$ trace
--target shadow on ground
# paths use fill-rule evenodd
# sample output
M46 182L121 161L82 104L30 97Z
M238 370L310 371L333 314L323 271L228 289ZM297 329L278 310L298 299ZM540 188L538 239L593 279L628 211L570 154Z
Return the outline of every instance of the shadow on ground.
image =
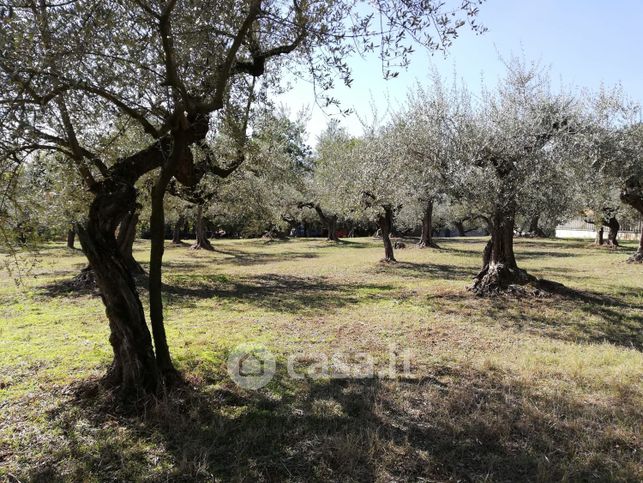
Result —
M219 373L219 384L208 386L194 381L165 399L148 406L143 415L129 416L113 409L100 392L69 399L46 414L47 435L35 442L39 451L51 455L46 463L31 467L26 459L17 478L30 481L87 480L203 481L473 481L636 480L640 470L637 442L637 420L643 415L636 403L636 394L625 389L613 406L575 400L568 394L544 394L524 380L496 370L481 372L466 368L455 369L444 367L418 378L383 379L379 378L292 381L279 374L264 391L243 391ZM610 426L618 421L620 431L610 431Z
M433 263L422 263L402 261L393 264L381 263L373 269L376 273L387 273L393 275L409 278L430 278L451 280L455 279L470 280L476 273L476 269L453 265L449 265Z
M459 311L467 310L467 301L473 301L475 309L471 316L482 321L486 320L493 324L500 324L514 330L530 332L538 335L571 342L600 343L607 342L624 347L643 351L643 304L639 302L629 303L625 300L636 300L639 295L635 289L619 291L620 298L612 297L590 291L573 289L557 283L545 281L540 281L549 295L543 298L529 297L499 296L481 299L468 292L449 292L431 295L426 299L432 304L439 304L442 311L448 311L450 307ZM555 308L557 313L566 313L567 317L552 318L547 312L550 307Z
M164 289L170 303L179 306L194 304L197 299L213 299L222 302L249 304L274 311L294 313L312 310L332 309L358 303L364 298L364 294L392 291L395 287L388 284L364 283L360 284L350 283L340 283L324 277L303 277L279 274L263 274L254 276L220 277L207 278L201 277L197 280L178 279L175 283L164 285Z

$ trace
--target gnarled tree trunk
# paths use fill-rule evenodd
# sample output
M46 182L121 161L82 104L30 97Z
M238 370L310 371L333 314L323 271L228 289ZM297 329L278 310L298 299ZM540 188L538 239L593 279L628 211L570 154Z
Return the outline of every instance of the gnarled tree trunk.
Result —
M136 236L136 229L138 222L140 205L138 205L134 211L128 213L123 219L119 225L117 237L117 243L122 254L124 260L128 268L132 274L143 274L145 272L141 265L133 258L133 246Z
M493 218L491 238L486 247L483 256L483 268L474 280L472 291L481 296L497 294L505 290L512 284L524 284L534 279L517 266L514 253L513 246L515 211L512 206L504 208L497 208Z
M599 227L597 227L596 235L595 240L595 245L600 246L604 245L604 229L602 225Z
M545 238L546 236L545 232L539 226L539 215L534 215L530 220L529 228L528 231L536 237Z
M158 370L166 383L173 383L178 377L178 371L174 368L171 358L164 325L162 293L162 261L164 252L165 234L164 197L171 173L166 171L165 165L152 189L152 201L150 221L151 242L150 259L149 291L150 317Z
M422 221L422 230L420 240L418 244L419 248L431 247L432 248L440 248L433 240L432 213L433 215L433 201L429 201L425 207L424 213Z
M393 221L393 209L388 205L383 206L384 213L379 216L377 222L380 229L385 251L385 257L383 260L387 262L396 262L392 243L390 237Z
M608 245L615 247L619 246L617 238L620 227L618 220L614 217L611 217L605 222L609 229L608 234Z
M67 234L66 245L68 249L75 249L75 230L72 228L68 230Z
M136 211L136 190L131 183L115 178L109 178L95 187L95 197L90 208L89 218L84 225L77 225L76 229L84 251L92 268L105 307L111 331L110 340L114 354L114 359L106 379L109 383L119 387L121 395L128 398L157 392L159 382L158 371L150 334L146 324L143 308L136 289L135 283L115 237L116 226L129 214Z
M214 249L207 237L204 217L203 216L203 212L204 208L202 204L198 206L197 212L195 229L196 241L190 248L195 250L202 249L210 251L214 251Z
M183 216L179 216L179 217L173 228L172 237L172 244L176 245L180 245L183 243L181 237L181 232L185 224L185 222Z
M339 241L337 234L337 215L334 214L330 215L324 212L319 204L315 204L314 208L318 215L321 221L327 229L327 241Z
M456 228L458 232L458 236L463 237L467 236L466 235L466 232L464 227L464 223L461 221L455 221L454 223L454 227Z

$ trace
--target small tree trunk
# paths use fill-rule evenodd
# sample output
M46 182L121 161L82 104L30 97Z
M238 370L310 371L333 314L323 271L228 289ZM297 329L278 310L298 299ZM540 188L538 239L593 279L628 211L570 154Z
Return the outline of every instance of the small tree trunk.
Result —
M150 334L145 321L144 311L135 286L134 280L123 257L115 236L116 227L124 217L136 210L136 189L126 181L110 180L99 185L96 190L94 199L91 205L88 219L85 225L77 225L76 229L85 254L92 268L105 307L111 331L110 340L114 354L114 359L105 381L118 387L123 398L130 398L157 392L159 377Z
M617 238L620 227L620 225L618 221L615 217L611 217L607 222L608 230L609 228L608 235L608 243L610 246L617 247L619 246Z
M327 222L326 226L328 231L327 238L328 241L338 242L339 240L337 233L337 215L331 215L327 217Z
M539 226L539 215L536 215L531 218L528 231L536 237L545 238L546 236L545 232Z
M205 227L205 221L203 215L203 205L199 205L197 211L197 216L195 229L196 235L196 242L191 248L196 250L201 249L210 251L214 251L214 249L207 237Z
M75 230L72 228L68 230L67 235L67 240L66 244L67 248L72 250L75 249Z
M181 230L183 229L185 222L183 216L179 216L179 218L174 226L173 230L172 239L172 244L176 245L180 245L182 244L181 235Z
M459 221L454 222L454 224L455 227L458 231L458 236L462 237L466 236L466 231L465 231L463 222Z
M474 280L472 290L478 295L495 295L507 289L510 285L526 283L534 279L523 270L518 268L515 258L513 247L513 235L515 215L515 209L510 208L498 209L494 212L491 239L486 246L483 256L483 268Z
M336 242L340 240L337 235L337 215L329 215L324 212L319 204L315 204L314 208L318 215L322 224L326 227L327 231L327 240Z
M431 247L432 248L440 248L433 240L432 216L433 210L433 202L429 201L426 206L425 209L422 222L422 230L420 240L418 244L419 248Z
M133 274L143 274L145 272L141 265L133 258L133 246L136 236L136 229L139 218L138 210L141 206L137 206L135 211L128 213L121 222L118 229L117 242L129 271Z
M157 366L165 382L172 384L179 374L174 367L170 355L164 324L162 293L162 262L164 251L165 220L164 215L164 195L170 177L166 174L163 167L161 173L152 190L152 201L150 221L151 242L150 259L149 290L150 316L156 356Z
M391 229L392 231L393 215L392 208L387 205L382 207L384 209L384 213L378 217L378 225L380 229L385 251L385 256L384 261L389 262L396 262L392 243L390 237Z
M604 245L604 229L602 225L597 229L596 234L595 245L600 246Z

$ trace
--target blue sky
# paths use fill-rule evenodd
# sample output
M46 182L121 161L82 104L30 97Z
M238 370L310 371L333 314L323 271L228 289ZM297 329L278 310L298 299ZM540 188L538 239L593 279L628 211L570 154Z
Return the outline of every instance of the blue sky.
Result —
M409 87L427 78L431 65L435 66L443 75L451 77L455 70L473 91L477 90L483 77L488 85L492 83L504 72L500 56L507 58L514 54L549 67L554 80L561 79L564 84L592 88L598 87L602 82L608 85L622 84L626 93L635 100L643 102L643 55L640 50L643 43L643 0L488 0L480 8L479 21L489 29L484 35L476 35L464 30L446 55L438 54L431 55L423 48L418 49L408 70L401 72L398 78L388 81L382 80L381 65L376 58L363 59L355 58L350 61L355 79L352 88L339 88L333 93L341 102L343 108L351 108L361 116L369 116L371 99L376 99L380 111L386 110L387 97L393 105L399 100L403 100ZM310 85L299 81L287 95L285 103L293 114L303 107L310 106L312 110L308 126L310 143L324 128L330 118L314 105L314 97ZM354 134L361 132L358 119L353 115L340 120Z

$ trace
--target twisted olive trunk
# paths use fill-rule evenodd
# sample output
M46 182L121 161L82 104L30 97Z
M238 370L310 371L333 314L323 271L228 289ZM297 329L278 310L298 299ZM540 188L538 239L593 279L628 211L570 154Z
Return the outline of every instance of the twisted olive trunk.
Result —
M546 233L543 230L539 225L540 218L539 215L534 215L530 220L529 228L528 230L529 232L537 237L544 238L546 237Z
M136 236L136 229L139 218L138 210L141 206L137 206L135 211L128 213L123 219L119 225L117 239L118 244L126 264L131 273L136 274L141 274L145 273L141 265L137 262L133 256L133 246Z
M424 211L422 222L422 230L420 240L418 244L419 248L431 247L432 248L440 248L433 240L432 216L433 212L433 201L428 201Z
M203 205L199 205L197 211L196 224L195 229L196 235L196 242L191 248L196 250L201 249L210 251L214 251L214 248L208 239L206 233L205 225L205 221L203 215L204 210Z
M172 244L177 245L182 245L181 232L185 224L185 222L183 216L180 216L175 225L174 225L172 237Z
M68 230L67 235L66 241L66 245L68 249L75 249L75 235L76 235L75 231L73 227Z
M319 204L315 204L314 208L318 215L322 223L326 227L327 231L327 241L339 241L337 234L337 221L338 217L334 214L330 215L324 212Z
M387 205L383 206L384 213L379 216L377 222L380 229L385 251L385 256L384 261L389 262L396 262L393 246L390 238L393 222L393 212L391 207Z
M604 245L604 229L602 225L597 229L596 234L595 241L595 245L600 246Z
M458 232L458 236L463 237L467 236L466 235L466 232L464 227L464 223L461 221L456 221L455 223L454 221L454 226L457 230Z
M174 367L171 358L164 325L162 293L162 262L164 251L165 220L164 213L164 197L169 179L162 167L162 172L152 189L152 197L150 223L151 240L150 261L149 290L150 316L156 356L157 365L164 382L172 383L178 377L178 373Z
M483 253L483 267L474 280L472 291L478 295L493 295L505 290L512 284L524 284L534 279L517 266L513 246L513 242L515 218L515 203L510 203L506 207L497 207L492 218L491 237Z
M620 227L620 223L618 221L615 217L612 217L607 220L606 226L607 225L609 230L608 233L608 245L615 247L618 247L619 245L617 238Z
M98 184L95 188L95 197L91 205L88 220L84 225L78 224L76 228L83 250L91 266L105 306L111 333L109 339L113 349L114 358L106 379L108 383L119 387L122 396L128 398L156 392L159 384L159 377L151 337L146 324L143 308L136 289L135 283L115 237L116 226L129 214L136 211L136 191L132 184L116 177Z

